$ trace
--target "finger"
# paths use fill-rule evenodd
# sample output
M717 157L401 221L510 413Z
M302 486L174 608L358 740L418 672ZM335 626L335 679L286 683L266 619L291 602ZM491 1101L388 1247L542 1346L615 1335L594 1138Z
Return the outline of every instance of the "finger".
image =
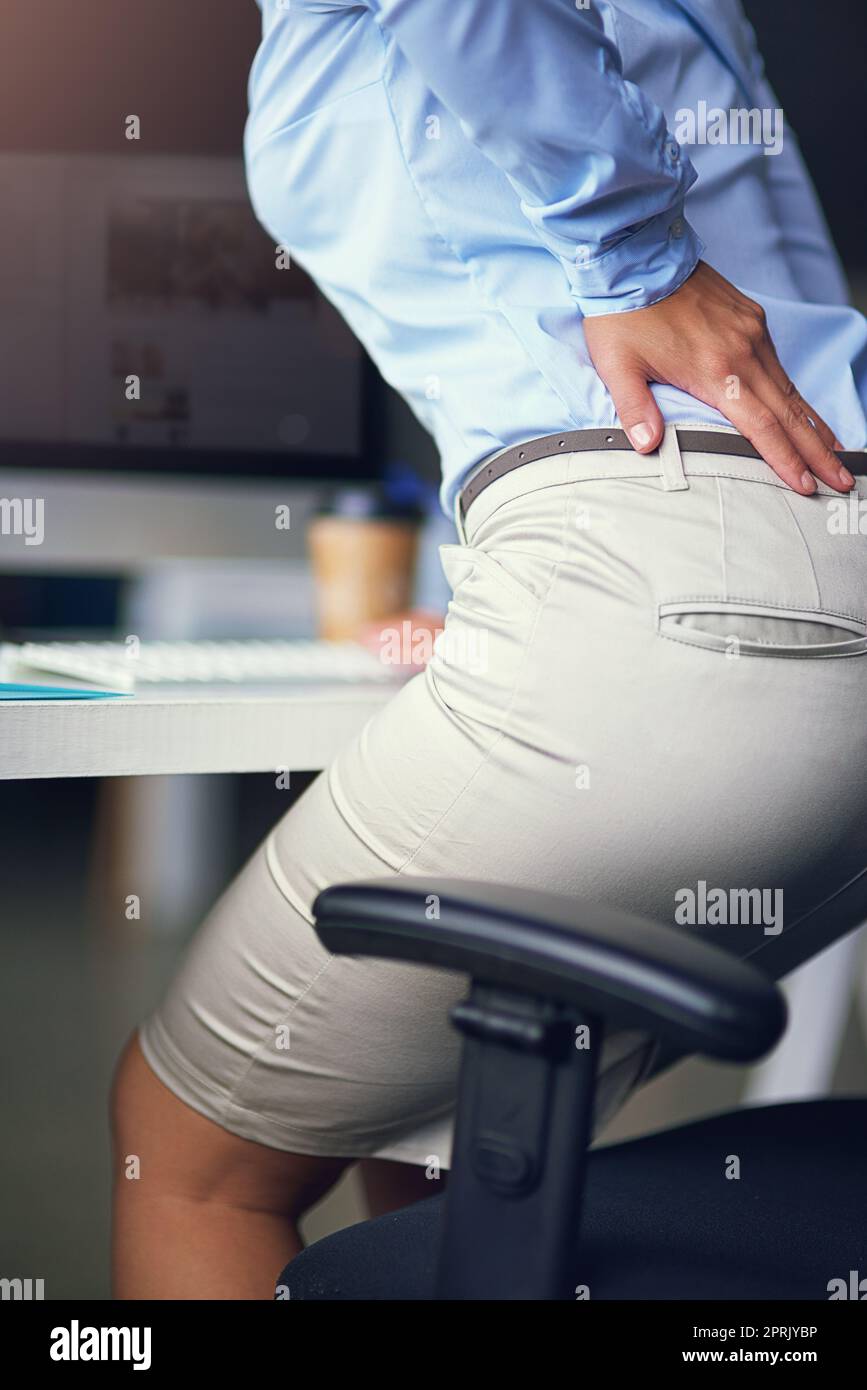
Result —
M766 371L758 371L749 384L760 400L773 411L800 456L815 475L829 486L844 493L854 487L854 479L837 458L830 446L833 441L833 434L823 422L826 438L822 438L818 428L811 424L811 410L802 400L794 385L786 377L786 387L782 390Z
M834 432L816 410L805 401L787 374L775 351L772 341L768 338L757 350L757 355L763 363L772 379L784 394L791 395L813 422L824 443L831 449L842 446L838 445Z
M779 388L795 410L801 413L812 426L827 450L832 453L843 448L832 429L813 407L803 397L786 373L776 354L769 338L765 345L759 349L758 354L774 384ZM832 470L836 468L840 481L829 478L823 478L832 486L847 491L854 485L855 479L837 458L824 461ZM753 389L757 388L757 382L752 382Z
M645 454L657 448L663 436L665 424L642 369L634 366L627 366L599 373L610 394L620 421L636 451Z
M817 487L815 479L774 412L769 406L750 390L742 390L740 399L725 402L727 416L736 427L754 446L764 460L783 481L799 494L806 496L815 492Z

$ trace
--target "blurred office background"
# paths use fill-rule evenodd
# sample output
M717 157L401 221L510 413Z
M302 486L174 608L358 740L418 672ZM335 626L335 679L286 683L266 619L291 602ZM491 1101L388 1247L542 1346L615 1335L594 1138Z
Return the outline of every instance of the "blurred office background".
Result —
M274 248L247 206L240 152L247 70L258 40L259 13L250 0L83 0L5 1L0 26L0 493L13 496L22 473L61 504L70 524L30 551L0 539L0 638L133 632L146 636L308 635L312 630L312 589L300 525L278 540L239 500L286 501L301 521L331 488L372 486L389 473L409 473L430 499L437 475L432 445L300 269L274 274ZM185 941L215 894L315 773L313 769L279 790L272 775L0 782L0 1086L0 1274L45 1277L47 1297L106 1298L108 1157L105 1099L113 1062L126 1035L157 998ZM861 59L867 38L867 15L844 0L792 0L782 16L775 0L747 0L773 84L804 149L858 302L867 307L867 212L851 150L867 119ZM686 1063L636 1095L605 1137L612 1140L789 1088L864 1090L866 1010L849 984L864 974L849 946L820 981L840 994L840 1029L810 1049L744 1074L705 1064ZM352 1174L306 1223L309 1235L321 1234L364 1214ZM450 524L433 516L420 569L418 599L440 604L435 550ZM142 377L142 400L126 402L120 384L131 373ZM122 902L130 890L142 897L142 920L126 921ZM809 980L793 996L795 1011L809 1008ZM141 119L140 141L125 138L129 115Z

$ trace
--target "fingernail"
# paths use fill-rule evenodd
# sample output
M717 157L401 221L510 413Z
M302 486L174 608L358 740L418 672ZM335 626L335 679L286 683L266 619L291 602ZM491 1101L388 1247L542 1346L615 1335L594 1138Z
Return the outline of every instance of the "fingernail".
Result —
M855 482L855 478L845 466L840 466L839 471L839 478L846 486L853 486Z
M647 447L651 441L653 436L653 432L650 426L645 423L639 423L631 428L628 432L629 436L634 448L639 449Z
M811 493L816 491L816 483L810 472L805 470L801 476L801 482L805 489Z

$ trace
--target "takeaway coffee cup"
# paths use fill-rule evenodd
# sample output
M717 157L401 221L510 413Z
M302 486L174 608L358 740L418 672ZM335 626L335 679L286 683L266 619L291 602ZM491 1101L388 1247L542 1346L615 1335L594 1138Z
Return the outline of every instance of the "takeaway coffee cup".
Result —
M329 641L355 638L363 626L406 609L411 605L421 516L416 508L391 503L376 492L360 491L340 492L328 507L318 511L308 527L308 544L314 578L319 635Z

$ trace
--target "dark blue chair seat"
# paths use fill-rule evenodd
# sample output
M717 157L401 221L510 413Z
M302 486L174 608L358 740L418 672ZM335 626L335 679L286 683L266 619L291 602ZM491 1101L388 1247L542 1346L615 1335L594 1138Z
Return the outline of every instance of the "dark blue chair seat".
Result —
M785 1299L827 1300L831 1279L849 1280L850 1270L867 1272L867 1099L834 1099L739 1110L591 1152L588 1159L578 1274L593 1300ZM395 1213L345 1229L310 1246L280 1275L293 1300L433 1300L445 1193ZM741 1178L725 1177L731 1155L739 1159Z

